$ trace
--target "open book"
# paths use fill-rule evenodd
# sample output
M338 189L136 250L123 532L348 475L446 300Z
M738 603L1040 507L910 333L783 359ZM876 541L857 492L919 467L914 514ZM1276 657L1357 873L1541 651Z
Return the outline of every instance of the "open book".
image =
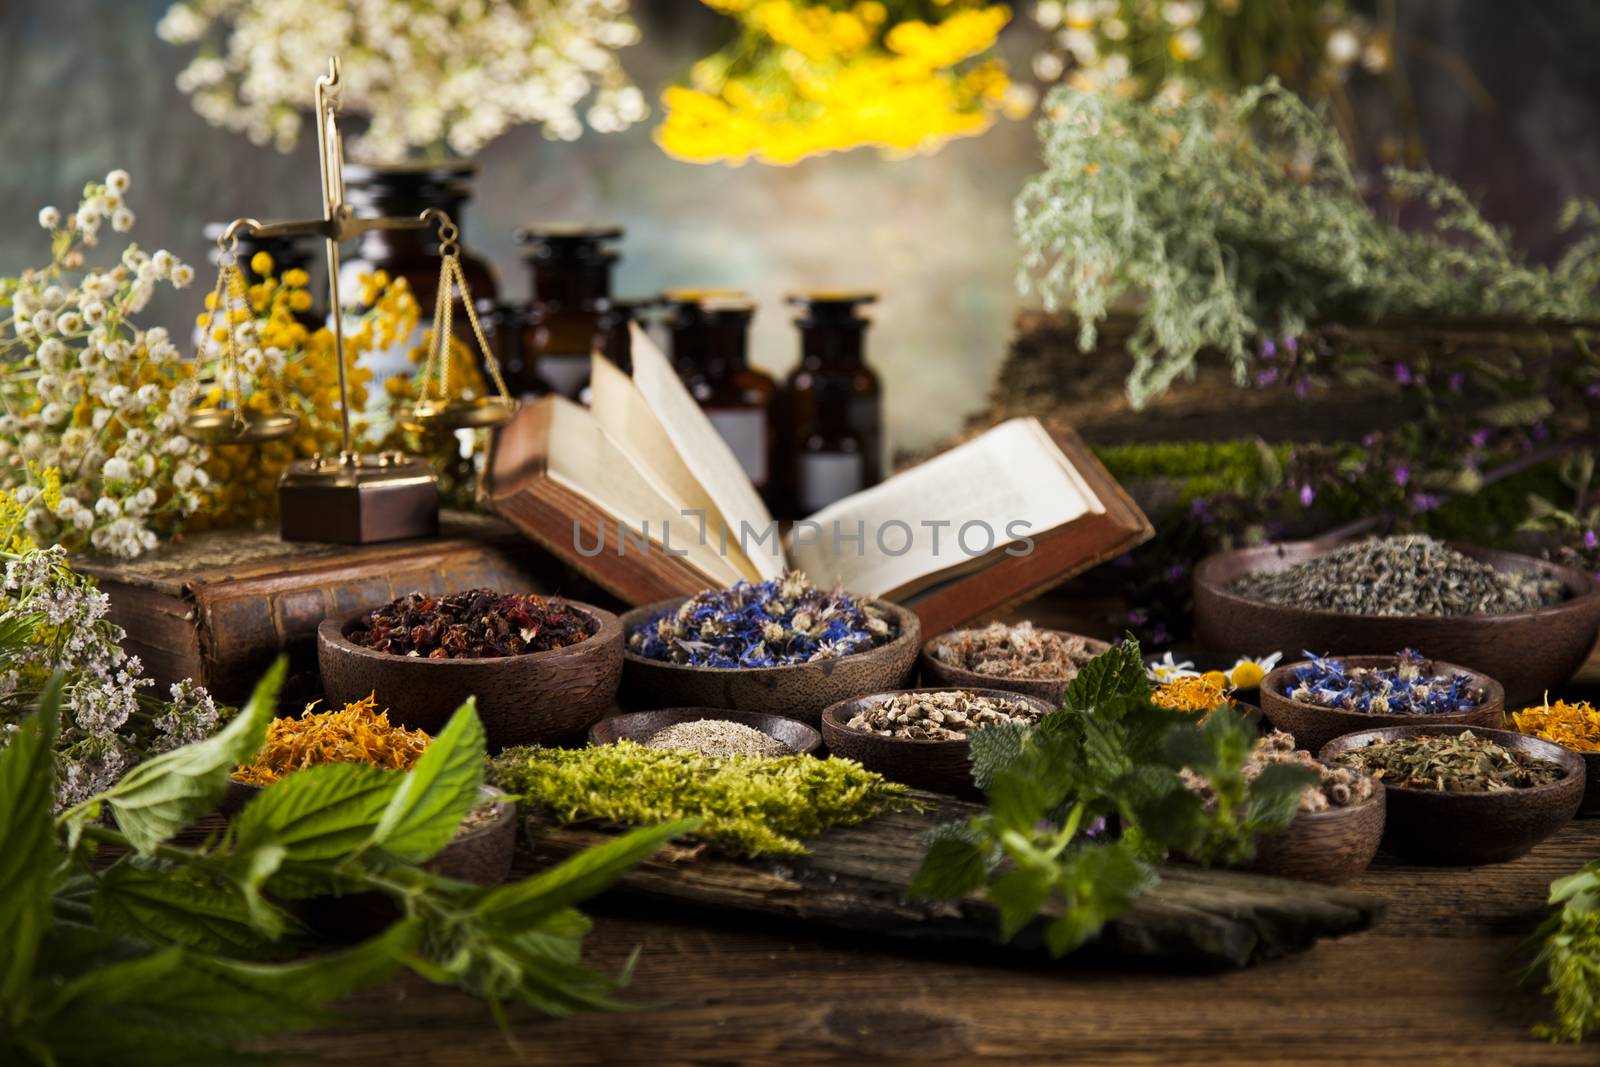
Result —
M617 597L638 604L801 569L818 585L841 583L851 592L892 600L917 612L928 635L989 614L1039 592L1152 536L1151 524L1074 434L1052 438L1034 418L1011 420L916 467L834 503L781 532L733 454L678 378L667 358L635 327L631 376L597 355L593 361L590 409L554 396L527 405L495 435L483 486L490 504L507 520Z

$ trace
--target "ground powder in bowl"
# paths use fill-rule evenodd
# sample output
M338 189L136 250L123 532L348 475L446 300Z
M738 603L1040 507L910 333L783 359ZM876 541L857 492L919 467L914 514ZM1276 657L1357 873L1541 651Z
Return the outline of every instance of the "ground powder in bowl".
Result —
M785 742L743 724L721 719L705 719L670 724L647 737L642 743L646 747L654 749L688 750L705 756L724 757L742 755L773 757L794 755L793 750Z

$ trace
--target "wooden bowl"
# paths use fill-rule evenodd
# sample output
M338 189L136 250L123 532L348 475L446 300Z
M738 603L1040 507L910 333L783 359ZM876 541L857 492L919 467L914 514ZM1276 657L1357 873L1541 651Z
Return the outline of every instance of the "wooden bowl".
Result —
M1444 792L1386 785L1387 811L1382 847L1404 858L1446 865L1474 865L1512 861L1561 829L1574 816L1584 796L1586 771L1579 755L1554 744L1511 731L1458 726L1407 726L1370 730L1337 738L1322 748L1317 758L1331 764L1337 755L1380 741L1427 735L1457 734L1467 731L1561 766L1565 773L1560 780L1537 787L1489 793Z
M1243 869L1271 875L1327 883L1341 882L1357 875L1368 867L1377 851L1384 831L1386 806L1385 789L1381 782L1376 782L1373 794L1359 804L1316 812L1300 812L1285 830L1275 834L1265 834L1258 837L1256 858Z
M937 656L938 649L960 634L969 631L953 630L935 637L923 646L919 659L921 683L926 686L972 689L994 689L1018 693L1042 700L1057 708L1061 706L1064 693L1071 679L1008 678L981 673L945 662ZM1086 641L1092 655L1098 655L1111 647L1110 643L1063 631L1040 630Z
M468 696L475 696L490 751L516 745L549 743L581 734L611 707L622 676L622 627L616 615L588 604L568 600L567 605L595 622L596 633L575 645L511 657L444 659L400 656L359 646L347 638L370 608L345 618L324 620L318 628L318 657L327 704L336 708L375 693L378 707L387 709L392 722L435 734Z
M1504 728L1505 692L1498 682L1476 671L1450 663L1435 661L1435 670L1442 674L1460 673L1470 676L1473 685L1486 691L1485 701L1477 707L1463 711L1433 714L1375 714L1328 708L1292 700L1288 695L1295 669L1309 662L1304 660L1278 666L1264 678L1260 688L1261 706L1266 719L1276 728L1294 735L1298 747L1315 753L1336 737L1393 725L1420 726L1460 725L1486 729ZM1393 666L1393 654L1386 656L1329 656L1350 668Z
M871 602L894 617L898 636L884 645L839 658L792 665L761 668L716 668L674 664L645 658L623 648L623 703L630 708L699 707L756 711L791 717L815 726L825 707L848 698L902 686L911 672L920 644L920 622L914 613L885 601ZM637 608L622 615L622 632L626 635L662 611L674 610L688 598L674 598Z
M1231 583L1247 573L1282 570L1339 546L1322 542L1291 542L1215 554L1200 563L1194 574L1195 624L1198 640L1213 648L1313 650L1337 649L1350 654L1391 654L1409 646L1430 658L1468 666L1501 682L1512 703L1535 702L1567 682L1589 654L1600 631L1600 586L1585 572L1517 554L1456 544L1450 547L1501 570L1544 573L1561 579L1569 594L1568 600L1532 612L1448 617L1416 616L1369 616L1294 608L1246 598L1230 591Z
M699 707L682 707L621 714L602 719L587 731L590 745L611 744L626 738L641 743L663 728L674 723L710 720L723 720L738 723L755 729L788 745L795 754L815 755L820 748L822 737L816 729L795 719L762 713Z
M883 692L842 700L826 708L821 715L821 732L831 755L851 759L891 780L931 791L967 796L977 795L969 765L969 745L967 740L922 740L887 737L850 728L847 723L857 713L902 693L966 692L1013 704L1032 707L1046 714L1057 709L1055 705L1034 697L999 689L964 687L938 687Z
M1578 753L1584 761L1586 782L1586 790L1578 814L1584 817L1600 815L1600 752L1587 751Z

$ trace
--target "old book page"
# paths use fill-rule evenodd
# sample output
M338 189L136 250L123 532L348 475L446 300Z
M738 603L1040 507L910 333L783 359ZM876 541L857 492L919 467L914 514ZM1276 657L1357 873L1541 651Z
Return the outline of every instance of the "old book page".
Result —
M680 517L678 505L662 493L656 484L636 467L630 453L615 443L590 411L557 395L539 402L552 405L546 465L550 477L653 542L646 550L633 541L623 545L617 528L574 530L575 547L591 554L604 537L601 555L625 552L683 553L688 562L727 585L745 576L719 551L715 538L701 544L694 522Z
M969 442L825 508L797 524L790 534L789 556L819 586L840 580L850 591L873 596L903 595L956 574L974 572L1005 552L1006 546L1066 525L1086 515L1104 513L1104 506L1035 418L1012 419Z
M786 565L776 524L735 456L678 377L669 360L636 324L631 327L634 383L685 466L702 487L726 523L729 554L740 544L760 579L781 575ZM717 529L707 529L707 539L715 549L722 539Z
M659 517L652 527L670 529L675 544L691 538L722 548L718 532L728 523L715 502L678 453L670 435L632 379L613 363L596 353L591 358L591 412L606 434L673 507ZM763 575L733 541L727 548L727 562L740 576L759 581Z

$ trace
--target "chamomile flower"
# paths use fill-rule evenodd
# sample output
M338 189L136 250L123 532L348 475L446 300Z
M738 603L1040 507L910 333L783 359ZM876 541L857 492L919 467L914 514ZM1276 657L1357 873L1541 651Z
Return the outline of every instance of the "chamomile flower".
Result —
M1195 670L1193 661L1175 662L1173 653L1169 651L1161 659L1147 666L1147 674L1150 679L1159 684L1166 684L1181 678L1198 676L1199 672Z
M1233 688L1244 689L1258 686L1267 673L1271 672L1282 659L1283 653L1279 651L1258 659L1240 657L1227 673L1227 677Z

